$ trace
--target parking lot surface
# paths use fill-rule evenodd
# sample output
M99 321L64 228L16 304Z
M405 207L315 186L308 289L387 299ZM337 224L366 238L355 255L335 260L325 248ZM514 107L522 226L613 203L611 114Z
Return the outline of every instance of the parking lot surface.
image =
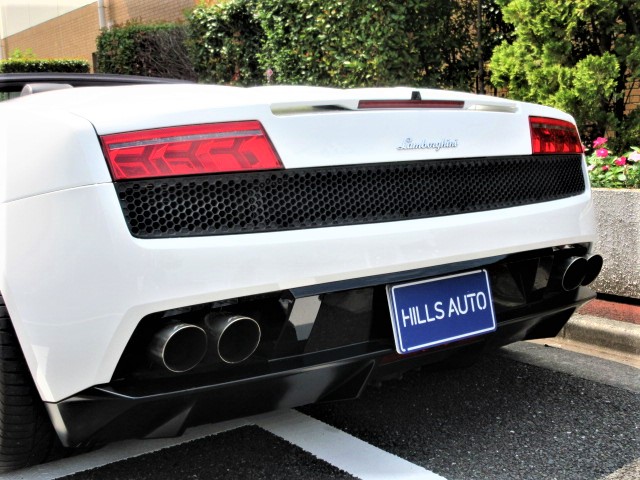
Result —
M122 442L66 459L1 477L8 479L175 479L244 478L261 479L397 478L416 479L626 479L640 478L640 369L576 353L532 344L517 344L465 370L432 371L424 369L406 374L403 379L386 382L379 388L369 387L358 401L318 405L191 429L180 439Z

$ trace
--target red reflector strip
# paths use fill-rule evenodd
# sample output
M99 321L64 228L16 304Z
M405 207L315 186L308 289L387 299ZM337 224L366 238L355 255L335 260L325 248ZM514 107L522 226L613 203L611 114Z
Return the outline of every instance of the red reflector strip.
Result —
M102 136L101 140L114 180L119 180L217 173L226 172L265 170L283 168L282 163L259 121L246 121L215 124L194 125L147 130Z
M358 105L358 109L411 109L415 108L450 109L462 109L464 106L464 101L431 100L361 100Z
M576 127L571 123L563 120L541 117L530 117L530 123L532 147L533 154L570 153L583 153L583 147Z

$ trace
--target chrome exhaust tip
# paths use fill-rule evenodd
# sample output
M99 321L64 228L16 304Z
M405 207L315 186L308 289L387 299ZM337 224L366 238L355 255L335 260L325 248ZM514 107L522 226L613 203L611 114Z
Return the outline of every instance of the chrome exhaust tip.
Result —
M249 317L240 315L220 314L208 314L205 318L205 326L211 337L211 343L217 356L224 362L230 364L240 363L251 357L258 347L261 339L261 330L257 321Z
M571 291L579 287L584 280L587 269L587 260L583 257L572 256L566 259L559 265L557 271L562 289L566 291Z
M207 350L207 336L205 331L198 326L184 323L176 323L168 326L162 329L153 336L149 348L149 355L151 359L168 370L175 373L180 373L188 371L197 366L204 357Z
M584 278L581 284L584 286L588 285L594 281L600 273L603 266L603 259L601 255L597 254L591 254L586 257L587 262L586 271Z

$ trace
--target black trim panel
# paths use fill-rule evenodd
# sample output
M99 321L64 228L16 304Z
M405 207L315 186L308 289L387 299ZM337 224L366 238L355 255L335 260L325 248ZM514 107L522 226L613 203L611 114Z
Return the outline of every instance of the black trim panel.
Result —
M346 280L332 282L290 289L291 294L297 298L339 291L357 289L380 285L400 283L407 281L444 275L455 272L469 270L494 264L508 258L508 255L502 255L485 258L439 265L417 269Z
M0 92L17 92L21 91L24 85L32 83L54 83L67 84L76 87L107 86L115 86L153 84L192 83L187 81L174 79L153 77L147 77L130 75L100 74L60 73L51 72L46 73L39 72L35 73L20 73L0 74Z
M595 292L583 286L576 291L522 310L519 315L500 323L496 332L462 342L400 357L391 348L364 344L275 361L270 373L221 383L206 384L196 387L180 387L180 379L167 379L158 384L163 390L133 383L106 385L94 387L58 403L46 403L47 409L64 446L75 446L127 438L153 438L179 435L190 426L279 409L296 407L313 402L356 398L370 380L387 377L412 368L445 360L455 355L473 354L525 339L555 336L578 306L595 297Z
M389 222L493 210L556 200L582 194L585 190L582 155L538 155L528 156L471 158L338 166L125 181L116 182L115 186L131 235L140 238L165 238L253 233Z

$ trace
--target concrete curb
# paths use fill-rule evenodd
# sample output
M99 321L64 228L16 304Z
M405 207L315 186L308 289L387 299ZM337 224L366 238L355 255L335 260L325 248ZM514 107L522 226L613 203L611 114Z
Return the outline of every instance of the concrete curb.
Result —
M558 335L558 339L585 344L597 348L640 359L640 325L589 315L575 313Z

